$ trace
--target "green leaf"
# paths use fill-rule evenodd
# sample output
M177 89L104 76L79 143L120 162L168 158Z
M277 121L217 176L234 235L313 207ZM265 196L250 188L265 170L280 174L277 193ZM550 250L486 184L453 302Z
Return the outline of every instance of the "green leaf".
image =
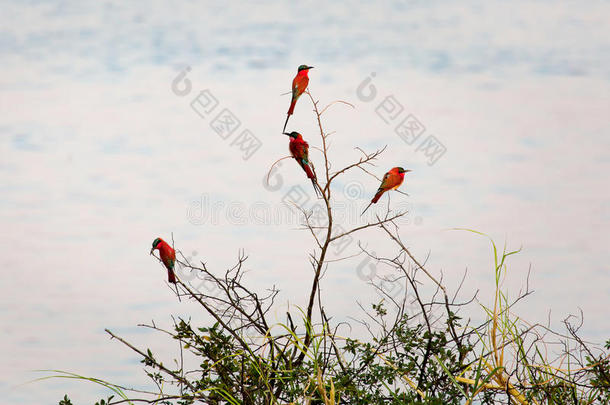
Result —
M73 405L71 401L70 400L66 394L62 400L60 400L59 405Z

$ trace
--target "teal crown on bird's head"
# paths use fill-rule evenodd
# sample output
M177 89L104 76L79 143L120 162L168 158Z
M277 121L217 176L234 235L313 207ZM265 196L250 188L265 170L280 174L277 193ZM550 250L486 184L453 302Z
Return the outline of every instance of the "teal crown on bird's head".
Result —
M290 133L284 132L283 134L295 139L297 139L298 138L300 134L298 132L294 131Z
M162 242L162 240L161 238L157 238L153 241L152 245L152 249L151 247L150 254L152 255L154 250L157 249L158 245Z
M399 173L404 173L412 171L409 169L404 169L401 167L397 167Z
M152 246L154 250L158 245L159 244L163 241L162 240L161 238L157 238L153 241Z
M312 66L304 65L300 65L298 68L298 72L300 72L304 70L308 70L314 67Z

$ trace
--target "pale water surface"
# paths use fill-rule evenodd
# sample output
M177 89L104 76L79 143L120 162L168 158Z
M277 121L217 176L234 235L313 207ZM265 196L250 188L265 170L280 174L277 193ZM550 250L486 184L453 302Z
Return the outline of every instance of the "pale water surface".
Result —
M75 403L92 403L104 394L97 387L73 381L54 381L14 387L38 376L33 369L63 369L137 387L149 386L137 356L102 332L107 327L171 362L178 347L135 325L152 320L167 327L172 314L206 321L194 305L177 303L164 283L164 270L147 254L154 237L172 235L184 253L219 271L233 264L241 247L250 256L247 265L252 285L261 290L273 284L282 290L281 304L304 305L303 288L312 279L307 254L314 247L308 233L296 230L299 218L282 216L281 202L293 186L301 185L308 199L314 196L295 163L285 161L274 178L275 189L261 183L271 163L287 153L287 139L279 134L288 104L286 92L298 64L312 64L310 91L324 103L340 98L355 104L354 110L337 105L325 115L327 130L333 130L331 154L337 167L358 157L355 146L371 149L389 145L375 172L380 176L393 165L412 168L402 189L410 196L392 194L391 203L411 208L401 235L418 257L427 257L429 270L443 273L447 285L454 288L468 268L463 298L477 291L482 304L490 303L493 280L490 244L482 238L449 228L466 227L489 233L499 244L524 250L512 260L506 286L514 297L524 285L531 264L530 287L536 292L515 311L530 322L550 322L555 327L581 307L585 314L584 335L594 343L609 339L610 278L608 272L610 85L610 5L606 2L399 1L374 5L370 2L230 2L173 2L1 1L0 6L0 196L1 240L4 275L0 284L2 361L0 385L6 403L52 404L69 392ZM379 298L356 273L362 257L330 266L322 283L327 309L337 320L360 315L356 300L366 305ZM344 228L362 223L358 215L378 185L375 180L353 171L336 187L335 196L344 203ZM301 99L289 126L319 147L309 100ZM209 125L220 109L227 108L242 122L237 132L224 141ZM411 113L427 130L410 146L393 131L397 123ZM206 88L219 102L213 115L201 117L192 110L189 103ZM248 160L233 140L246 128L263 144ZM388 124L375 110L388 95L402 106L402 114ZM419 144L433 134L446 151L432 166ZM359 236L380 254L391 254L393 247L375 230ZM191 90L185 97L172 93L172 80L188 65ZM356 88L369 77L377 95L370 102L358 96ZM357 253L355 241L339 254Z

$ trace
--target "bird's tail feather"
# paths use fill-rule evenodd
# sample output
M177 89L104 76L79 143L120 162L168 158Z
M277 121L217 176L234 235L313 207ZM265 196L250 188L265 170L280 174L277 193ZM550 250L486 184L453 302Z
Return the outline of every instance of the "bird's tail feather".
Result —
M377 203L378 201L381 197L385 191L386 190L378 189L377 193L375 195L371 201L371 203Z
M311 168L308 164L304 163L300 164L306 173L308 178L314 180L317 178L311 169Z
M296 104L297 98L293 98L290 105L289 109L287 113L288 115L292 115L294 113L294 109Z
M316 180L315 178L312 178L311 181L317 196L320 197L322 196L322 192L319 186L317 185Z
M373 203L373 201L371 201L363 211L361 214L361 216L364 214Z
M287 117L284 125L283 132L285 132L286 128L289 118L294 112L295 105L298 98L299 97L293 97L288 111L287 113Z
M176 284L176 279L175 274L173 270L168 270L168 282Z
M180 293L178 289L178 287L176 283L174 283L174 287L175 287L176 294L179 300L179 302L181 302Z
M322 192L317 184L317 179L315 174L309 165L309 164L302 162L301 165L304 170L305 171L307 176L311 181L317 196L320 197L322 194Z

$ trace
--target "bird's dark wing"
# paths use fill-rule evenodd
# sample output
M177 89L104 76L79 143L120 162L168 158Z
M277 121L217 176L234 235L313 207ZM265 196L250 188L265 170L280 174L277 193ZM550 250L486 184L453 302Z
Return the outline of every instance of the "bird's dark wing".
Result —
M387 190L389 185L390 174L388 171L384 176L379 187L378 191L381 190Z

